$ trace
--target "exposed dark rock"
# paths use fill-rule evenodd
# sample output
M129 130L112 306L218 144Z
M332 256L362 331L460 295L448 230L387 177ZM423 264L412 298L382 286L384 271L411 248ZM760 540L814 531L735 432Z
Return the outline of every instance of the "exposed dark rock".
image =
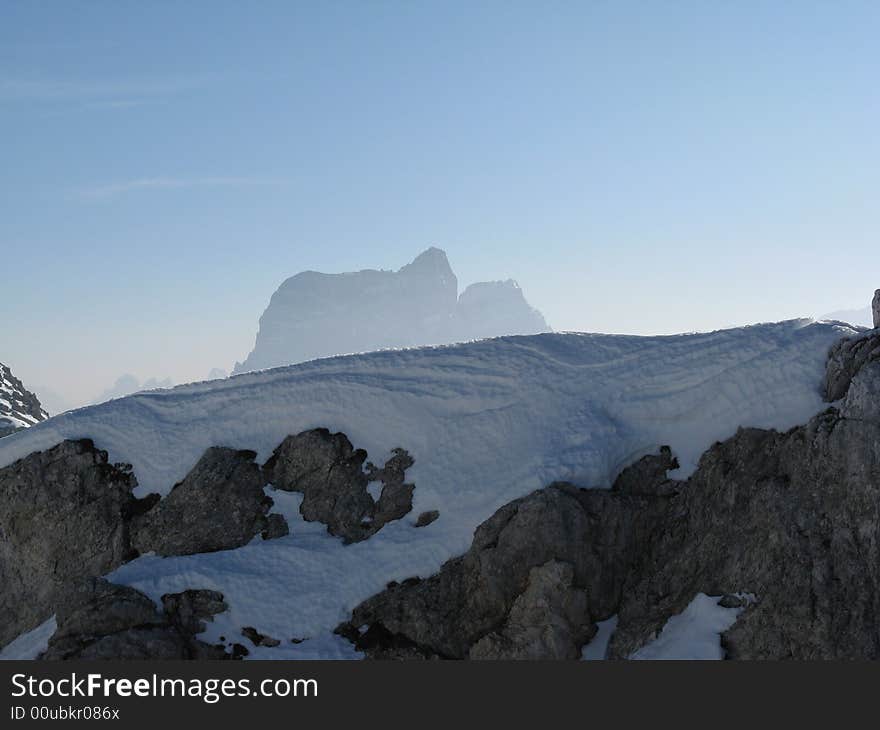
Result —
M0 617L0 646L51 617L56 605L64 601L65 586L79 578L106 573L135 555L129 540L128 519L149 504L131 496L136 481L128 466L109 464L106 452L96 449L90 439L64 442L46 451L34 453L0 470Z
M876 329L880 328L880 289L876 289L872 302L872 311L873 327Z
M203 630L204 626L196 617L209 618L226 607L221 595L211 591L191 591L163 596L163 602L172 612L160 613L154 603L144 594L132 588L112 584L103 579L91 578L75 583L68 593L68 600L58 607L56 615L58 627L40 658L50 660L135 660L216 659L229 658L222 646L212 646L195 639L193 629Z
M248 639L256 646L271 647L275 647L280 644L280 640L271 637L260 633L253 627L242 627L241 634Z
M172 624L176 626L186 633L194 635L202 632L206 629L205 620L212 620L213 616L228 609L222 594L216 591L204 589L190 589L180 593L166 594L161 597L164 612Z
M586 590L573 587L574 572L570 564L557 561L549 562L531 569L526 588L516 599L502 628L483 637L472 646L469 652L469 659L571 660L580 658L581 648L596 632L596 626L590 622Z
M567 562L573 575L568 588L583 590L589 610L578 625L588 627L570 633L579 638L590 633L593 620L610 616L618 604L631 565L638 559L637 547L645 542L666 499L628 495L606 490L583 490L560 482L502 507L476 530L473 545L465 555L447 562L438 574L424 580L409 580L394 585L355 608L350 621L337 629L371 657L432 656L463 659L482 638L508 624L516 636L518 619L530 604L532 593L521 600L521 608L511 616L515 602L528 590L531 570L553 561Z
M369 464L365 472L364 465L367 455L363 449L355 449L343 433L331 433L326 429L313 429L285 439L264 466L265 479L279 489L300 492L304 495L300 510L305 520L324 522L331 534L342 537L348 544L368 538L390 521L400 518L411 510L414 485L404 483L405 471L414 462L404 449L395 449L392 456L381 470ZM370 494L367 487L370 481L382 481L383 487L377 503Z
M698 593L722 596L721 605L744 608L736 623L721 638L729 658L760 659L880 658L880 363L847 340L835 353L831 367L847 374L846 388L829 393L843 402L786 433L757 429L740 429L735 436L708 449L691 479L674 483L666 475L676 465L667 449L622 471L612 490L579 490L569 485L553 485L503 507L477 529L471 549L425 580L393 584L355 608L350 621L337 629L371 658L558 657L575 655L596 622L617 614L618 622L608 650L608 658L626 658L655 636L671 616L681 613ZM737 593L755 594L758 600L742 602Z
M729 657L759 659L880 658L880 397L880 362L869 362L856 374L839 411L831 409L787 433L742 428L734 437L711 448L702 458L699 468L671 504L664 529L656 532L641 569L633 575L619 610L619 623L610 647L610 656L623 657L643 644L672 615L681 612L697 591L712 594L747 591L758 595L759 602L744 612L723 639Z
M266 514L266 527L261 533L263 540L268 540L283 537L289 534L289 527L284 517L280 514Z
M827 401L834 402L844 397L854 376L866 363L880 360L880 333L871 332L854 337L843 339L835 344L830 350L826 368L824 387L824 395Z
M743 599L737 596L729 594L725 594L718 602L718 605L724 608L740 608L746 605L747 602Z
M439 518L440 513L436 510L429 510L419 514L414 526L418 528L428 526Z
M667 477L667 471L679 468L679 461L673 456L669 446L661 446L658 455L647 455L622 471L613 484L612 490L622 494L652 496L668 496L677 490L678 482Z
M162 556L191 554L235 548L247 543L256 535L269 528L267 515L273 501L263 493L265 481L259 467L254 461L256 453L219 447L208 449L187 476L150 510L131 521L132 543L142 553L153 551Z

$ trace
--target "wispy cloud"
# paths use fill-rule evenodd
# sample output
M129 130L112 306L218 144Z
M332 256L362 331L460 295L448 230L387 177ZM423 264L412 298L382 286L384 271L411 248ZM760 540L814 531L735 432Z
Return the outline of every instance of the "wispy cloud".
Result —
M105 185L81 189L78 192L82 198L93 201L107 200L118 196L141 191L155 191L213 187L240 187L275 186L283 184L282 180L269 178L232 176L213 176L209 177L163 177L141 178L117 182Z

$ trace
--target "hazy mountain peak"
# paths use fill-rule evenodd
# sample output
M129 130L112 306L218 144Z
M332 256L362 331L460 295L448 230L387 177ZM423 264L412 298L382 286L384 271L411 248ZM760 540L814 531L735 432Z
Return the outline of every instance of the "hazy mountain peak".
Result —
M233 373L285 365L326 356L382 349L441 344L513 334L533 334L550 330L542 315L528 304L519 286L513 280L477 283L469 286L459 299L457 278L444 251L436 247L430 247L397 271L371 269L339 274L304 272L286 279L272 296L269 305L261 317L255 347L244 363L236 363Z

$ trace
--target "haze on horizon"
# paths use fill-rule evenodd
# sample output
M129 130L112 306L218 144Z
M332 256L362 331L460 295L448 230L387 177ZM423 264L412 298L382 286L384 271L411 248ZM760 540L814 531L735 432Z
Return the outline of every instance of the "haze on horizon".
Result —
M3 312L0 357L31 388L47 387L74 404L92 399L124 373L179 382L204 379L214 367L229 370L253 348L258 319L281 281L302 270L397 269L432 244L445 250L462 288L477 281L513 278L554 329L645 334L693 331L863 308L880 284L878 98L880 7L874 2L740 4L600 2L586 4L343 2L313 4L262 2L257 10L233 3L146 4L73 1L49 5L12 1L0 7L0 248Z

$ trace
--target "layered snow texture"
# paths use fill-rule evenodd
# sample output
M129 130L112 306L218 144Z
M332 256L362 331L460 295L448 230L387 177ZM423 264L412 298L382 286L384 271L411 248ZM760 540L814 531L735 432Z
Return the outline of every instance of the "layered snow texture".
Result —
M406 477L415 483L413 512L362 543L345 546L318 523L304 523L298 512L300 495L274 491L275 509L288 517L291 535L229 551L174 558L144 556L118 569L109 579L137 587L153 597L190 588L218 589L231 607L208 627L208 640L236 637L245 625L283 641L279 648L251 647L251 658L327 658L356 656L349 643L330 633L358 603L381 590L388 581L434 574L445 560L468 549L476 526L504 504L559 479L585 486L607 487L623 466L667 443L682 462L682 476L692 471L701 453L715 441L731 436L739 426L786 429L807 420L824 406L819 392L829 345L854 331L839 325L798 320L710 333L659 337L564 334L507 337L452 346L381 352L321 360L227 379L141 394L65 414L0 441L0 466L69 438L90 437L116 461L130 462L139 481L138 493L166 492L190 470L207 447L216 445L255 450L263 462L284 437L317 426L343 432L375 462L381 462L395 446L405 447L416 460ZM413 527L416 514L438 509L441 517L426 528Z
M457 280L443 250L430 248L397 272L370 270L339 274L329 274L307 271L287 279L274 294L261 319L254 349L244 362L236 365L234 374L301 362L321 357L391 348L443 344L507 335L540 333L551 331L542 315L527 303L518 285L513 280L477 283L470 286L459 297Z
M36 395L26 389L20 380L14 376L10 368L0 362L0 437L19 429L27 428L48 418L48 414L42 407Z

